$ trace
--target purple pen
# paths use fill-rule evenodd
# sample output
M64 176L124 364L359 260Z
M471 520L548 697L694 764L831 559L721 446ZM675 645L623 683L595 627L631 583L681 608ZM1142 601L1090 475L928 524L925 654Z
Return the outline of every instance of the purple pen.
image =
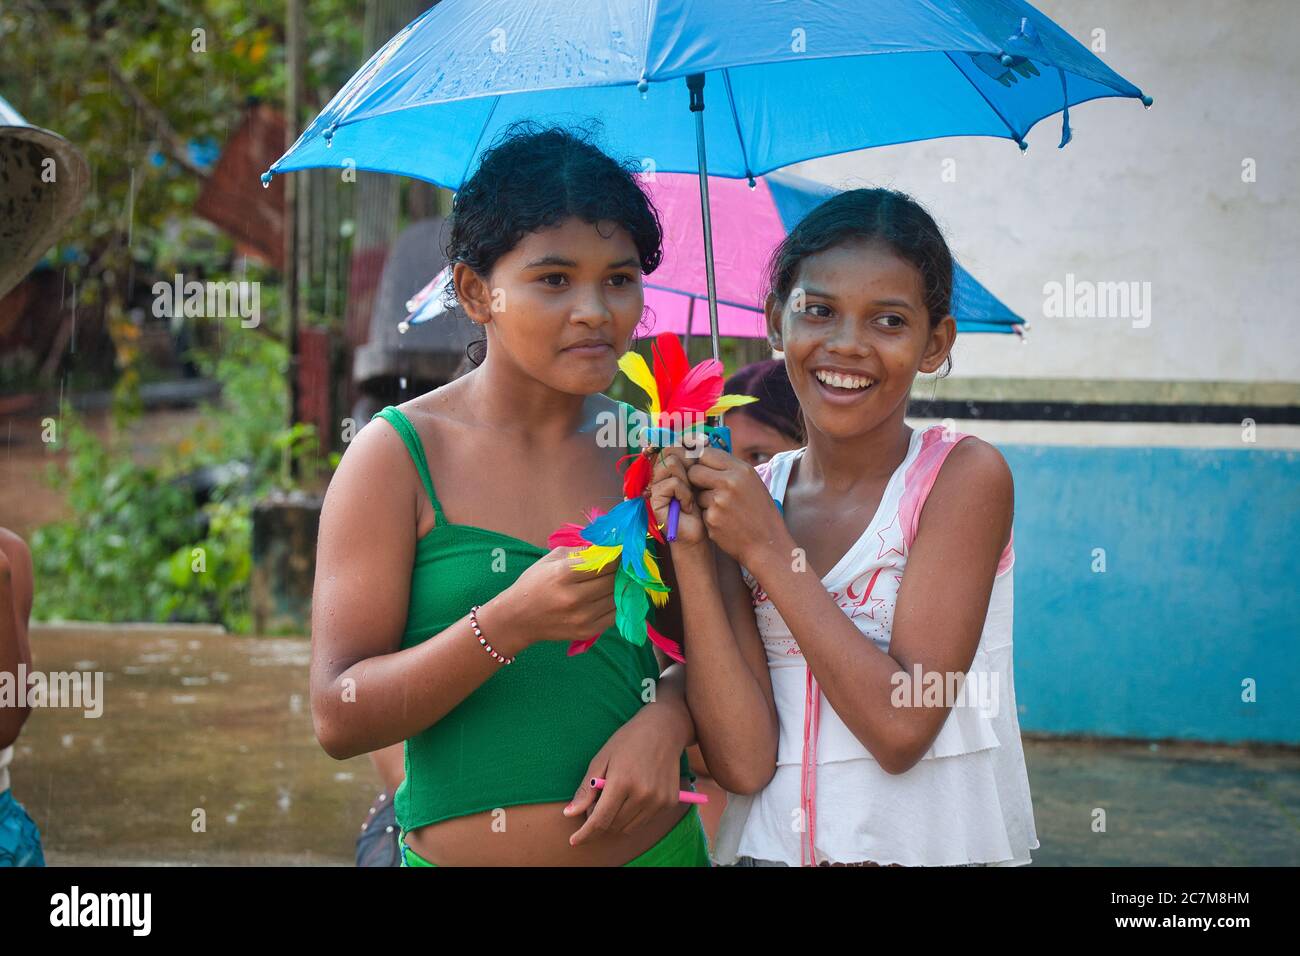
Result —
M666 540L673 543L676 539L680 511L680 504L678 500L674 498L669 504L669 508L666 529Z

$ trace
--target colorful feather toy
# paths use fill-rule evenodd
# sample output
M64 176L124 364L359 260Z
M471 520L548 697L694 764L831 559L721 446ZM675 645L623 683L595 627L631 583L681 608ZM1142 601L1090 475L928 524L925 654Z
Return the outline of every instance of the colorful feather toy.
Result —
M621 371L648 396L649 425L641 435L642 449L619 460L625 500L606 513L595 510L588 513L588 525L567 524L549 537L549 547L575 547L576 570L598 572L617 559L615 588L616 628L625 639L640 647L648 639L674 660L683 661L681 646L656 630L647 620L651 605L662 608L667 602L669 590L663 580L648 537L666 543L645 496L653 471L655 456L661 448L679 443L684 434L715 431L705 419L758 400L751 396L723 395L723 367L720 361L710 358L692 368L678 338L672 333L662 333L652 342L653 374L641 354L629 351L618 360ZM569 655L585 652L596 642L599 635L571 643Z

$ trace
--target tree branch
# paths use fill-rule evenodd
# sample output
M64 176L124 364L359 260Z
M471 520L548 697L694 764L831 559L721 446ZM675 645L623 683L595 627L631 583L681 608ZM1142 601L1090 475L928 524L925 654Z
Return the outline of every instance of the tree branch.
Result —
M129 100L147 120L160 138L164 150L168 156L189 173L204 181L208 180L208 173L192 161L188 154L186 145L171 125L163 112L131 82L111 60L105 59L105 64L114 82L126 95Z

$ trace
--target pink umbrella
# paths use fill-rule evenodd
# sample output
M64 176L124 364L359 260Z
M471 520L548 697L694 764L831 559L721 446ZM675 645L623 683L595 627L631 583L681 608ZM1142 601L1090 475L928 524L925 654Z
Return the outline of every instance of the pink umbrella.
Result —
M772 251L810 210L837 192L834 188L780 171L758 179L752 190L743 180L709 177L709 191L714 242L714 262L720 336L761 338L766 336L762 306L767 291L765 270ZM691 174L658 174L640 179L659 212L664 232L664 254L660 267L646 279L645 302L656 318L655 331L709 335L706 264L703 247L698 178ZM954 265L953 312L961 332L1020 332L1025 323L960 266Z
M785 236L810 210L837 192L834 188L781 171L757 179L752 189L742 180L710 176L709 187L715 245L715 276L720 336L762 338L766 336L762 306L766 291L767 258ZM655 318L654 331L688 335L709 335L708 291L698 179L694 174L660 173L640 179L659 212L663 230L663 257L659 268L645 280L645 302ZM960 266L954 265L953 312L961 332L1021 332L1024 322ZM441 289L451 276L444 271L408 303L408 322L415 325L443 312Z

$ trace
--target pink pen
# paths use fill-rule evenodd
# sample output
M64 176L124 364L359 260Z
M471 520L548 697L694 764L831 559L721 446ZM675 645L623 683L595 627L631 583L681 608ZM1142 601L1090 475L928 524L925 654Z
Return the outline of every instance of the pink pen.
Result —
M679 792L679 801L683 803L694 804L706 804L709 802L707 794L699 793L692 791L683 790ZM592 777L589 784L595 789L599 790L604 788L606 782L604 778Z

